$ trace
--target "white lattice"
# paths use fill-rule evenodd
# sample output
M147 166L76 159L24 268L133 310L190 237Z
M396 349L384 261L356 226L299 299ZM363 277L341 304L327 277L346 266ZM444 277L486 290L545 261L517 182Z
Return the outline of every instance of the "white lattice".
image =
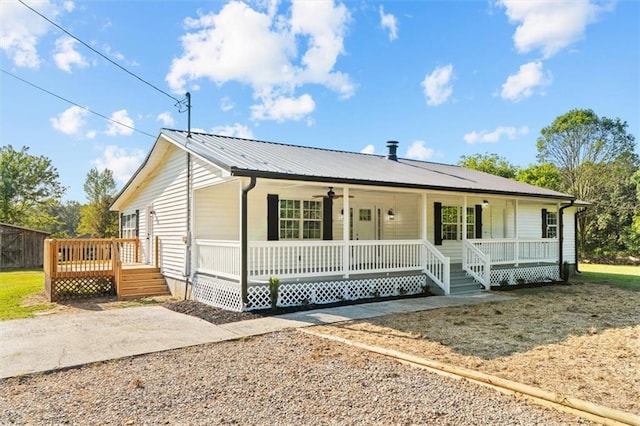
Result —
M538 266L504 269L491 269L491 286L512 285L531 283L551 282L560 280L559 269L557 265L546 265L542 266Z
M403 295L409 295L422 293L427 284L425 274L414 275L396 276L362 279L353 279L326 281L286 283L280 283L277 305L281 307L298 306L310 304L324 304L352 300ZM248 294L249 303L246 310L264 309L271 308L268 284L248 287Z
M196 274L193 281L193 285L192 298L197 301L204 303L208 305L228 310L239 312L243 310L240 284L222 280L212 277L200 274Z

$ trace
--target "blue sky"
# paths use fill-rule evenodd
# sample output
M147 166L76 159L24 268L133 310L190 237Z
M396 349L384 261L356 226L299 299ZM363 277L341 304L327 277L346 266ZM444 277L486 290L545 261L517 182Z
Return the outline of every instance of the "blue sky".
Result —
M640 132L640 1L537 0L459 1L231 1L23 1L105 56L162 91L153 88L132 77L15 0L0 2L1 95L0 134L1 145L28 146L30 154L50 157L67 191L64 199L85 202L83 183L90 168L111 168L121 188L149 151L161 127L186 129L188 117L173 104L188 91L192 94L192 130L309 146L384 154L386 140L398 140L400 156L454 164L464 155L495 153L522 167L536 163L536 140L542 128L573 108L591 108L599 115L628 121L628 131L638 139ZM16 79L14 75L81 106L75 106ZM87 109L129 126L123 127L92 113Z

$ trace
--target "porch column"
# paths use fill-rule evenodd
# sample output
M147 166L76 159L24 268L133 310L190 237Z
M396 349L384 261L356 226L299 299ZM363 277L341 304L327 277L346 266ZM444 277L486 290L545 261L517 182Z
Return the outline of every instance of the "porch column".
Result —
M519 220L518 215L519 217L519 201L517 198L515 201L515 209L514 213L515 227L514 225L515 233L515 246L514 250L515 260L515 266L517 267L519 263L519 223L518 225Z
M428 231L427 216L428 212L427 203L427 196L426 192L421 194L422 201L421 206L422 204L421 217L421 239L426 241L428 237Z
M349 187L344 187L343 190L343 278L349 278L350 253L349 246L350 224L349 190Z
M465 194L463 203L462 220L462 240L466 240L467 238L467 197Z

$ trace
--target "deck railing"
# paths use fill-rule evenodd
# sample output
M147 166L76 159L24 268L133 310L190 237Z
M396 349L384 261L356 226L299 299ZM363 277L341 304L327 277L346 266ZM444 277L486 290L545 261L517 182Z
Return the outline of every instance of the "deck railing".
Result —
M547 262L553 263L558 261L559 251L559 244L558 239L544 238L546 239L473 239L468 241L489 257L492 265L509 264L517 265L521 263Z

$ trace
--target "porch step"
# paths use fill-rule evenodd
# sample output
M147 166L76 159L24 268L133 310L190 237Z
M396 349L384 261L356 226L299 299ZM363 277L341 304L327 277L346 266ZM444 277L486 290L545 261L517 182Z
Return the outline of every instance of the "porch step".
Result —
M152 296L169 295L170 293L164 277L158 268L150 268L141 268L123 269L122 274L122 279L120 283L120 290L118 296L120 300Z
M450 294L461 294L466 293L477 292L482 290L482 286L478 283L471 277L466 274L466 272L461 269L452 269L450 272Z

